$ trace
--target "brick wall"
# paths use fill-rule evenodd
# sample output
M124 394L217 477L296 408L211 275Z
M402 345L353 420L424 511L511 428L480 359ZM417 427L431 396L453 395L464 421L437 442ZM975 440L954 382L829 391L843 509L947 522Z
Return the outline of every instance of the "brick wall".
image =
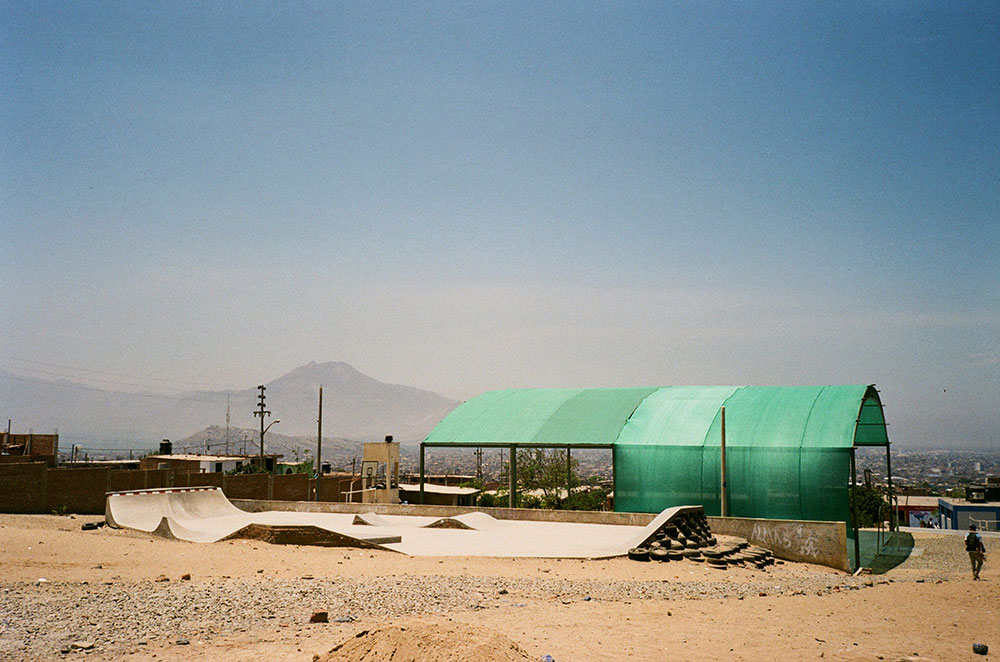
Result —
M47 468L44 463L13 463L9 464L0 464L0 512L11 513L45 513L45 487Z
M224 480L227 478L223 473L214 472L210 473L174 473L173 487L224 487Z
M264 500L275 498L290 501L309 501L312 497L311 487L313 483L305 473L274 476L269 474L227 475L220 473L174 473L169 470L113 470L107 467L51 469L41 462L0 463L0 513L47 513L60 510L78 514L103 514L105 510L106 492L157 488L210 486L221 487L228 498ZM340 496L339 479L324 479L324 500L334 501Z
M302 501L309 500L310 496L310 482L308 474L303 473L295 474L277 475L273 477L272 490L272 499L294 501Z
M223 489L226 496L231 499L235 498L246 499L267 499L269 490L271 475L267 474L248 474L246 475L240 475L226 476L224 483Z
M0 464L15 464L20 463L43 462L46 460L40 459L36 459L30 456L14 455L0 455Z
M50 469L47 473L47 487L46 510L85 514L101 514L105 512L105 493L108 488L111 470L107 468L81 468L77 469Z
M118 491L161 488L168 486L168 472L164 470L114 470L110 472L108 491Z
M16 447L20 454L26 454L44 456L55 456L58 451L58 435L30 434L10 434L9 437L5 431L0 434L0 441L5 441L4 445ZM10 450L15 453L15 448Z

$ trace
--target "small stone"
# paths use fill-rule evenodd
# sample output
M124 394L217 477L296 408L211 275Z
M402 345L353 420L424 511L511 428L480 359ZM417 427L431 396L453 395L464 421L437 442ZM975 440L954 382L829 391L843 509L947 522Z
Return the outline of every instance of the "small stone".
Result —
M329 622L328 611L317 611L312 614L309 622L314 623L325 623Z
M94 643L90 641L82 640L73 642L69 647L73 650L90 650L94 648Z
M345 616L339 616L334 619L333 622L338 623L349 623L355 620L352 616L349 615Z
M189 640L185 638L180 638L176 640L175 644L178 645L189 645Z
M988 645L980 643L973 643L973 653L980 655L988 655Z
M498 590L498 594L500 595L504 595L508 594L508 590L504 588L502 588Z
M165 575L160 575L153 581L158 582L170 582L169 578Z
M191 575L190 573L186 573L181 576L181 580L186 581L190 581L191 579Z

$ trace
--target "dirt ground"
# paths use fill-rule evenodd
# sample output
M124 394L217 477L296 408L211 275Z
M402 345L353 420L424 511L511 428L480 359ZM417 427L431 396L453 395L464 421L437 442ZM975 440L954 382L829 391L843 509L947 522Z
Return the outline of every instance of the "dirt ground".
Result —
M0 515L0 586L6 594L49 601L82 585L137 587L165 577L177 584L186 573L192 575L184 587L210 586L227 580L246 580L265 594L276 580L341 581L420 578L428 583L428 610L399 617L363 616L352 622L308 623L311 612L329 608L332 621L336 606L312 603L305 591L300 609L274 619L261 619L245 630L194 637L181 646L172 637L105 645L65 654L53 647L44 652L20 650L0 633L0 659L187 660L222 662L251 659L310 661L375 660L397 651L396 659L455 660L475 651L477 660L539 659L548 654L558 662L573 660L866 660L923 659L945 661L1000 659L1000 548L990 554L980 582L973 582L961 554L943 555L939 566L926 550L913 566L904 563L886 574L852 580L848 575L824 568L788 563L763 571L736 568L723 572L692 562L640 563L619 559L601 561L463 558L414 558L388 552L273 545L248 541L201 544L162 540L133 531L113 530L81 531L81 523L101 518ZM631 593L593 599L569 588L558 594L535 588L474 609L431 610L436 583L450 577L537 581L533 586L629 586ZM683 584L686 593L666 599L655 590L673 583ZM917 546L929 551L941 546L929 534L915 534ZM973 654L973 643L986 643L990 649L988 656ZM88 608L78 602L68 603L67 610ZM485 649L497 651L493 657L482 657Z

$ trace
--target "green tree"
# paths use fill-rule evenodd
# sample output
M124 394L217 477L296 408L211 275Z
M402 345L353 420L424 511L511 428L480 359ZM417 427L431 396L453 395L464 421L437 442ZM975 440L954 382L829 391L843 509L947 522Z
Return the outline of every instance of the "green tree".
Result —
M517 454L517 472L518 482L522 489L527 490L540 489L543 494L541 501L548 507L558 507L560 491L567 487L567 471L566 452L558 449L520 449ZM579 480L577 476L578 462L575 458L571 458L569 474L569 487L579 486Z
M878 489L859 486L850 491L850 505L852 516L856 517L856 525L860 528L873 527L886 520L888 512L888 505L884 499L882 494Z

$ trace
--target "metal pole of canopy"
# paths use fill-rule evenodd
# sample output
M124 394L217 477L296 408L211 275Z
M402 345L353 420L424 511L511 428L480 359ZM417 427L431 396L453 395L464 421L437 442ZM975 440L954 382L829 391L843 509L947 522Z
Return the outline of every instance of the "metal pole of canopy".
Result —
M851 520L851 525L854 535L855 564L851 571L857 570L861 563L860 554L859 529L857 523L857 516L856 503L857 499L856 492L857 486L856 463L856 448L852 447L850 458L851 484L851 493L849 513Z
M422 506L425 502L425 491L424 487L425 481L425 447L424 443L420 443L419 470L420 474L419 485L419 502Z
M893 492L891 472L890 445L887 441L886 447L887 484L889 505L890 506L889 525L890 531L895 531L898 525L896 510L893 499Z
M571 450L569 446L567 446L566 451L566 469L567 491L567 499L569 499L571 493L572 481L571 456Z
M509 508L516 508L517 500L516 490L517 488L517 480L516 476L517 472L517 468L516 445L512 444L510 447L509 456Z
M728 516L726 452L726 429L725 408L724 405L721 409L721 481L720 499L721 503L720 513L723 518Z
M614 511L617 511L617 494L616 487L617 489L616 480L617 471L616 460L616 446L612 445L611 449L612 455L612 507Z

